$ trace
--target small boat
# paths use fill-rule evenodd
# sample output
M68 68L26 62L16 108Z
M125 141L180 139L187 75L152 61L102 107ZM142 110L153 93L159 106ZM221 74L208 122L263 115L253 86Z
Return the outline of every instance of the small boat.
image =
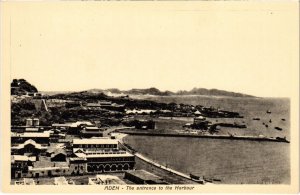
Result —
M192 180L202 184L206 183L205 182L205 180L199 176L198 176L191 174L190 173L190 177Z
M268 109L266 113L268 114L271 114L271 111L269 110Z
M283 142L291 143L286 139L286 137L281 138L283 137L276 137L276 140Z
M213 183L215 180L217 182L221 182L221 179L215 178L211 178L203 177L203 180L206 182Z
M207 178L205 178L204 181L211 183L213 182L213 179Z
M282 128L278 127L275 127L276 130L278 130L282 131Z

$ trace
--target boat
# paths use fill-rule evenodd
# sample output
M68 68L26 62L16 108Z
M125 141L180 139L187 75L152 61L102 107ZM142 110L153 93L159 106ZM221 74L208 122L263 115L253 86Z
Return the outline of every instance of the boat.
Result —
M286 142L289 143L289 142L286 138L286 137L281 138L283 137L276 137L275 139L282 142Z
M213 178L213 181L221 182L221 179L215 178Z
M190 177L193 181L203 184L205 183L205 180L199 176L194 175L190 173Z
M203 177L203 180L206 182L213 183L214 181L217 182L221 182L221 179L217 178L214 178L210 177L212 178Z
M271 114L271 111L269 110L268 109L266 113L268 114Z

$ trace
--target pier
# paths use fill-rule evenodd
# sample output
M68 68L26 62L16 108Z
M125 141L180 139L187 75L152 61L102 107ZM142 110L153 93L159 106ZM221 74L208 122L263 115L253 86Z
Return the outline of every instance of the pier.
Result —
M289 141L284 138L278 137L275 138L271 137L248 136L225 135L205 135L197 134L183 133L163 132L155 132L143 131L145 132L139 131L127 130L123 130L118 132L123 133L130 135L136 135L151 136L155 136L174 137L186 137L201 138L216 139L220 139L239 140L260 141L277 142L290 143Z

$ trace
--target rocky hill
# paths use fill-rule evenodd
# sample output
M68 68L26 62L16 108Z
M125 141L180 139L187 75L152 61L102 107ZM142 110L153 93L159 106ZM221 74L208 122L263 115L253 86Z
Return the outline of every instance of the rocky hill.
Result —
M38 92L37 88L33 85L28 82L24 79L13 79L12 83L11 84L11 95L23 95L29 93L33 93Z

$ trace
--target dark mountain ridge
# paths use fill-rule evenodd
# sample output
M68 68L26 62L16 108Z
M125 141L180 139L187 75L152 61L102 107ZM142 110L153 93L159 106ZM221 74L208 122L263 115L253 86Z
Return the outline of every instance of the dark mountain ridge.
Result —
M154 87L150 87L152 88L139 89L135 88L128 90L121 90L116 88L104 89L106 90L100 89L93 89L87 90L88 92L95 93L105 93L103 94L111 93L115 94L134 95L152 95L161 96L182 95L195 95L216 96L241 97L256 97L250 95L239 93L222 90L214 89L198 88L194 88L190 91L182 90L176 92L168 91L162 91ZM20 94L33 93L38 92L37 88L36 87L32 85L24 79L13 79L12 83L11 84L11 94L14 95ZM49 92L45 94L58 94L54 92ZM67 92L65 93L69 93L71 92Z
M154 95L161 96L180 95L197 95L216 96L220 96L239 97L255 97L255 96L239 93L222 90L215 89L197 88L193 88L193 89L189 91L183 90L177 91L179 92L165 91L161 91L157 88L151 87L152 88L140 89L120 90L115 88L111 89L101 90L103 89L92 89L88 91L106 93L108 92L117 94L134 95Z

